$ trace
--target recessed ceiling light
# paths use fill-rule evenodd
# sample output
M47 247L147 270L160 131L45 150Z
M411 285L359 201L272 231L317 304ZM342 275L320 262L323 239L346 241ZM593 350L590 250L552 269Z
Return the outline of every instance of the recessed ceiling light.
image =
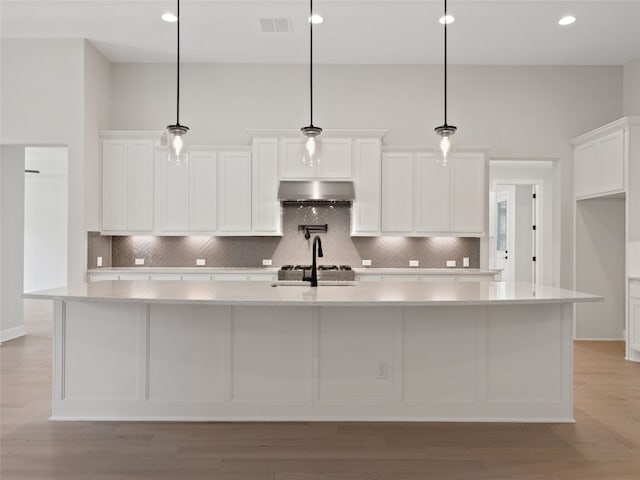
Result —
M322 23L324 19L323 18L320 14L312 14L308 19L310 23L315 24L320 24Z
M439 23L442 24L450 24L454 22L455 21L455 17L451 15L445 15L447 16L443 16L439 19Z
M177 22L178 18L177 17L174 13L170 12L165 12L161 17L163 21L171 23Z
M562 17L558 22L560 26L566 26L572 24L576 21L576 17L570 15Z

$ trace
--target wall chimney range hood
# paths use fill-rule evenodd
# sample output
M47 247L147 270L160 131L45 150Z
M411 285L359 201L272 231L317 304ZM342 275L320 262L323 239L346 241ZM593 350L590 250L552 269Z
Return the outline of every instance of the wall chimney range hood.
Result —
M280 181L278 193L278 199L284 203L350 203L355 197L355 189L352 181Z

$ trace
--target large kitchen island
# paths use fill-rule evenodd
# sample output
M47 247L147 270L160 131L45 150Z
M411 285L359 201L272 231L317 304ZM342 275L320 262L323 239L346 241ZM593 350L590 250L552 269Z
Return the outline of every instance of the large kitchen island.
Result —
M345 286L276 286L261 282L103 281L24 295L29 298L54 300L52 420L276 421L459 421L572 422L572 304L602 299L592 295L550 287L535 287L531 284L495 282L443 283L398 283L368 282Z

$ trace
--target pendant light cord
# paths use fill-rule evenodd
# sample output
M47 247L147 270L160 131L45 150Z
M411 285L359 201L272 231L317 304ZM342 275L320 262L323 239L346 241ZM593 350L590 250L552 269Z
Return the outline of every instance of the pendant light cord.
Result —
M180 101L180 0L177 0L177 97L177 107L176 112L177 116L176 125L179 125Z
M444 0L444 125L447 126L447 0Z
M310 73L309 77L310 81L309 89L310 93L310 126L313 126L313 24L312 20L313 12L313 0L310 0L310 12L309 16L310 30Z

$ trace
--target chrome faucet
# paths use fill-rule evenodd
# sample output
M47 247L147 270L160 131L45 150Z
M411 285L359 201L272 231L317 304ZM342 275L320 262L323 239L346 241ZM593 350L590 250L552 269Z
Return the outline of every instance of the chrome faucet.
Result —
M313 252L311 274L310 278L303 275L303 281L310 281L312 287L318 287L317 264L317 257L323 257L322 244L320 237L316 235L313 240L313 244L312 248Z

